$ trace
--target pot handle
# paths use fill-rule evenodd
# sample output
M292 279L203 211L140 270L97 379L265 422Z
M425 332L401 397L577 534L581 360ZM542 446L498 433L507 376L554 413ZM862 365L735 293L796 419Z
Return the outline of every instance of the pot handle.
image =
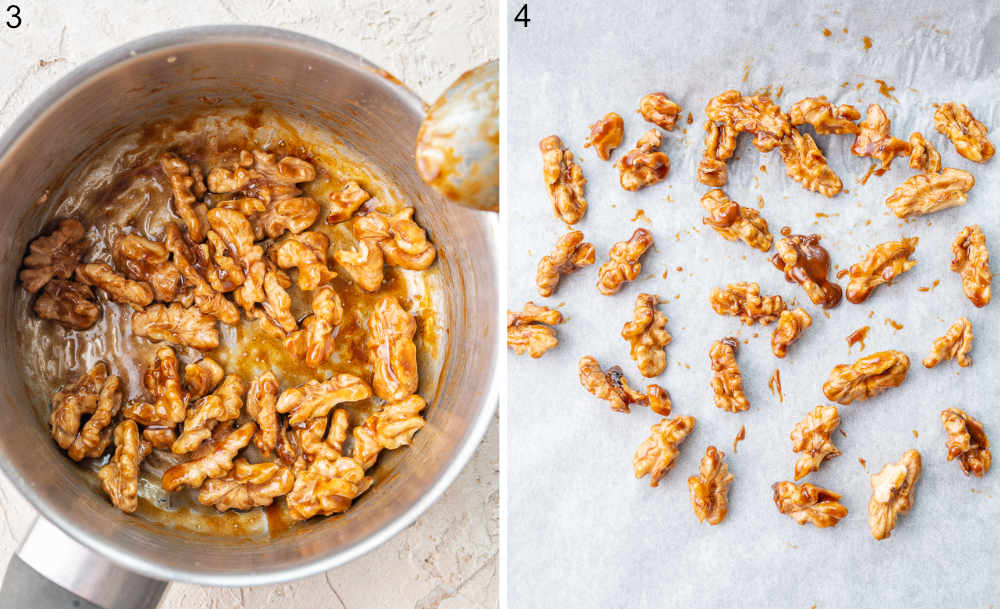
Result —
M37 518L16 555L11 558L0 591L0 609L21 609L28 607L35 609L156 609L168 583L129 572L84 546L43 518Z

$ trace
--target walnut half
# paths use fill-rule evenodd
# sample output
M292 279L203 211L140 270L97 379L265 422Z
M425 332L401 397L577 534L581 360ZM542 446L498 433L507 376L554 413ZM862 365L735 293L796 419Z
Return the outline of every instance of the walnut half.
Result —
M938 173L928 173L915 175L904 181L884 202L898 219L922 215L966 204L968 193L975 184L973 175L960 169L946 168Z
M819 244L821 236L814 234L810 235L789 235L779 240L775 246L777 252L771 259L772 264L785 275L786 281L799 283L806 292L812 302L825 308L833 308L841 301L842 293L840 286L828 280L830 264L828 251Z
M65 328L79 330L87 329L94 325L100 316L100 309L96 303L93 293L90 287L75 281L58 279L53 279L46 283L43 293L37 298L32 308L39 318L56 321Z
M593 356L583 356L578 362L578 371L581 384L588 392L600 399L607 401L613 411L628 413L630 405L649 406L652 411L663 416L669 416L672 406L669 394L661 386L654 384L647 385L647 394L642 394L629 386L620 367L616 366L604 371Z
M919 132L913 132L908 139L911 149L909 159L909 166L914 169L929 173L938 173L941 169L941 159L940 155L934 146L924 138L923 134Z
M916 261L909 258L915 250L918 241L917 237L882 243L869 250L861 260L849 268L849 281L845 291L845 296L851 303L858 304L864 302L875 288L885 283L891 283L896 277L909 270L915 265Z
M736 353L738 344L735 338L729 337L716 341L712 346L709 353L713 374L711 385L713 392L713 401L716 407L731 412L736 412L748 410L750 405L744 393L742 376L736 360Z
M807 483L800 486L790 481L784 481L771 485L774 492L774 501L780 513L787 515L801 525L810 523L819 528L824 528L834 526L848 514L848 509L839 502L841 495L830 490Z
M626 323L621 332L622 337L630 343L630 356L635 361L640 372L645 377L655 377L662 373L666 365L666 356L663 348L670 343L672 337L666 329L667 317L655 308L661 302L658 296L642 293L637 296L634 307L633 320Z
M985 125L976 119L969 110L966 105L950 102L938 106L933 117L935 127L939 133L945 135L951 140L959 154L969 160L981 163L990 159L994 154L994 147L988 138L988 130Z
M961 317L952 324L944 335L934 340L931 352L921 363L927 368L932 368L947 359L956 359L959 367L969 367L973 361L967 355L971 349L974 336L972 330L971 322L965 317Z
M69 279L89 245L85 237L85 227L76 219L63 219L51 234L36 237L29 245L29 254L24 258L23 267L18 276L24 288L31 293L37 293L53 278Z
M779 358L784 358L790 345L800 337L804 330L810 327L812 323L811 316L801 307L793 310L782 311L772 336L771 341L772 353Z
M899 463L886 464L879 473L869 476L873 493L868 505L869 526L874 539L880 540L890 536L891 532L895 527L898 515L909 511L913 505L915 485L919 479L922 468L921 456L918 451L911 449L904 453Z
M779 151L781 157L786 166L786 175L803 186L807 190L819 193L829 198L833 197L842 191L842 181L829 166L824 155L810 135L801 133L792 126L790 134L782 139Z
M971 474L981 478L989 470L992 460L989 441L981 422L957 408L951 408L941 411L940 415L942 423L948 435L947 446L947 459L951 461L957 457L966 476Z
M651 129L638 140L635 148L630 151L616 163L620 173L620 184L625 191L635 191L657 183L665 179L670 171L670 159L666 154L659 150L662 139L661 133L656 129Z
M752 325L756 322L766 326L776 320L785 309L785 305L781 296L777 295L761 297L759 285L755 283L745 282L740 282L733 284L728 284L725 289L721 288L714 288L710 294L710 303L714 311L720 315L738 316L744 325Z
M368 321L368 352L369 360L374 370L372 385L376 394L385 401L398 401L416 392L418 387L419 377L414 338L417 328L415 317L403 309L395 297L387 296L377 303Z
M697 175L699 182L708 186L719 187L724 186L728 180L728 168L726 162L733 156L738 140L739 131L727 124L718 124L710 120L705 122L705 146L702 159L698 166Z
M881 162L881 167L876 175L881 175L890 168L895 156L908 156L910 152L910 146L907 142L891 136L891 123L883 109L877 104L872 104L867 108L865 120L858 125L859 129L851 149L852 154L861 157L870 157Z
M807 123L812 125L817 134L856 134L860 131L856 122L860 117L860 112L851 105L845 104L835 106L830 103L824 95L817 97L807 97L792 105L789 111L790 123L795 126Z
M901 351L889 350L872 354L862 358L851 364L842 364L834 367L829 378L823 385L823 391L827 399L844 405L874 397L890 388L898 386L905 380L909 366L909 358Z
M654 92L645 95L640 99L638 113L647 121L654 124L667 131L672 131L682 110L680 106L674 102L663 92Z
M701 198L700 203L709 215L702 218L702 222L710 226L717 233L728 241L741 240L748 245L763 252L771 250L773 239L769 231L767 223L756 210L742 206L731 200L721 189L712 189Z
M115 427L114 432L115 453L109 462L98 470L98 476L105 492L116 507L127 513L135 512L138 507L138 479L141 461L151 452L151 445L141 439L136 423L131 420L124 420Z
M508 345L516 354L521 355L527 352L532 358L539 358L546 352L558 345L556 331L552 326L563 324L563 316L558 310L536 305L529 300L521 313L508 310L507 323L507 339Z
M952 243L953 258L950 266L951 270L959 273L961 277L962 287L967 298L977 307L982 307L990 302L992 275L989 266L989 253L986 247L985 237L978 225L971 225L963 228Z
M651 435L640 444L633 458L633 464L634 474L637 479L650 475L650 486L656 487L661 479L668 473L673 466L679 453L678 447L688 436L692 431L697 420L691 416L680 416L673 419L664 419L651 427Z
M590 126L590 134L586 142L585 147L593 146L598 156L603 160L609 160L611 151L621 144L623 132L623 118L612 111Z
M836 407L831 405L820 405L815 408L796 424L790 436L793 446L793 452L802 453L796 462L794 470L795 480L798 480L812 472L817 471L822 462L835 457L841 454L831 440L831 435L840 423L840 417Z
M132 329L135 334L156 341L164 341L205 351L216 348L219 344L219 334L216 325L216 319L193 308L185 308L181 304L175 303L170 305L154 304L141 311L136 311L132 318Z
M542 139L539 145L542 154L543 166L543 176L557 217L569 225L577 224L587 211L587 203L583 190L586 180L579 165L574 160L573 153L564 147L560 137L552 135Z
M728 513L728 492L733 480L733 476L724 462L725 454L717 450L715 446L709 446L700 464L698 476L691 476L688 481L690 497L695 514L700 522L707 522L711 525L716 525L722 522Z
M198 501L204 505L211 505L221 512L232 509L241 510L248 510L255 507L271 505L275 498L285 495L291 491L294 483L294 475L290 469L275 463L267 463L251 464L241 457L234 461L234 468L223 477L205 481L198 495Z
M601 294L610 295L617 293L626 281L631 281L637 278L642 269L639 260L653 244L652 235L645 229L640 228L635 231L629 240L618 242L612 247L609 253L609 261L599 267L597 287Z
M536 275L536 283L540 296L549 297L554 293L562 275L572 273L586 266L592 265L595 260L595 249L592 244L583 241L584 237L582 232L573 230L564 235L557 241L554 251L550 254L544 256L539 262Z

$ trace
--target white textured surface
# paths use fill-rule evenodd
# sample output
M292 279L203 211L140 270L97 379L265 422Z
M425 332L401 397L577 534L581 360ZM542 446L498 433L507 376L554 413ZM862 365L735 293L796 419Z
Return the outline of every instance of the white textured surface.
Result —
M497 55L496 1L490 0L464 0L456 3L419 0L378 1L176 0L169 2L108 2L21 2L24 25L16 30L2 29L0 42L0 129L6 128L20 110L60 76L102 52L127 41L159 31L200 24L241 23L281 27L316 36L363 55L403 81L430 102L461 72ZM475 456L451 488L414 525L378 549L346 566L302 581L260 588L218 589L176 584L168 590L161 609L288 608L292 607L458 609L497 607L498 531L498 433L495 421ZM34 518L34 511L6 479L0 476L0 562L4 567Z

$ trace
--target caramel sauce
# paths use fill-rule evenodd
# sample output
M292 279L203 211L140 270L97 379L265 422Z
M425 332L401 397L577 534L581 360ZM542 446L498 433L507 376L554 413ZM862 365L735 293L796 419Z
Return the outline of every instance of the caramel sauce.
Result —
M635 214L631 219L632 223L633 222L640 220L644 221L648 223L652 223L650 219L645 213L644 209L638 209Z
M918 438L919 436L918 430L914 429L913 428L912 433L914 438Z
M878 173L877 167L878 167L877 163L872 163L867 171L860 181L861 185L865 185L870 177L874 174L881 175L881 173Z
M865 459L859 457L858 460L861 466L867 470L867 464Z
M733 450L734 454L738 452L737 449L738 443L744 440L746 436L745 426L741 426L740 430L735 437L733 441Z
M895 87L889 86L884 80L876 79L873 81L879 84L879 92L884 96L893 100L898 103L898 99L893 96L891 92L895 90Z
M689 125L693 123L694 120L691 112L688 112L686 121Z
M829 29L825 28L824 28L822 33L825 37L829 37L833 34L832 33Z
M873 42L871 38L867 36L866 36L864 37L863 38L863 44L865 52L868 52L872 47Z
M766 173L767 171L767 166L765 165L760 165L759 169L760 169L761 172Z
M846 340L850 349L857 344L861 344L859 351L863 351L866 348L865 341L870 330L870 326L865 326L856 330L847 336Z
M892 327L896 331L902 330L904 326L896 321L890 318L886 318L884 323Z
M787 237L791 235L791 231L790 227L786 226L783 226L779 231L782 236Z
M934 290L939 284L941 280L934 280L931 286L922 286L917 289L921 292L929 292Z
M779 402L783 404L783 398L780 374L780 369L776 368L769 380L768 385L771 392L779 397Z
M778 252L772 256L771 261L776 268L784 273L787 281L793 281L801 285L810 280L818 285L822 293L822 301L814 303L827 308L835 307L840 301L842 296L842 287L827 280L830 267L829 252L819 244L821 237L815 234L809 235L791 235L784 232L789 227L783 227L781 234L788 239L790 247L795 248L798 264L788 267Z

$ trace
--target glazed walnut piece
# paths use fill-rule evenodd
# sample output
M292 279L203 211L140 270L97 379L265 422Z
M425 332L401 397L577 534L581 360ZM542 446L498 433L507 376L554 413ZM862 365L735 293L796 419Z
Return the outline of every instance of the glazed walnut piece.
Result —
M761 297L759 285L751 282L741 282L733 284L728 284L725 289L715 287L710 294L710 303L714 311L720 315L738 316L744 325L752 325L756 323L767 325L778 319L779 315L785 310L785 303L780 295L776 295Z
M254 308L253 317L257 318L263 331L274 337L283 339L298 329L298 323L291 310L292 300L287 290L291 285L291 280L284 272L277 269L268 269L264 275L262 286L264 298L259 307Z
M120 387L120 379L116 376L109 376L104 382L97 399L97 406L90 417L80 430L79 434L67 449L68 456L75 461L80 461L85 458L97 458L102 456L110 442L112 430L111 425L112 420L117 414L121 406L122 398Z
M516 313L508 310L507 325L507 346L520 356L526 352L533 358L541 357L548 350L557 346L558 342L555 329L551 326L563 324L563 316L559 311L535 304L530 301L525 304L523 311Z
M131 306L133 309L140 310L152 303L154 298L154 293L152 288L148 283L130 280L114 271L109 265L102 263L80 264L75 270L76 279L82 283L100 288L108 294L112 300Z
M839 502L841 495L832 491L805 482L801 486L789 481L784 481L771 485L774 492L774 501L780 513L787 515L801 525L810 523L819 528L824 528L834 526L847 515L848 509Z
M335 460L319 459L308 466L297 471L293 488L286 498L289 514L295 520L306 520L317 515L329 515L346 511L350 506L353 499L365 492L373 482L372 478L365 476L363 467L351 457L341 457Z
M240 451L247 446L257 429L255 423L249 422L237 428L228 423L217 426L210 441L203 444L191 456L191 460L174 466L164 472L161 483L165 491L174 491L185 487L200 488L206 479L214 479L224 477L233 467L233 460Z
M894 158L898 156L908 156L910 152L910 145L904 141L891 136L891 124L884 111L878 104L872 104L867 108L865 120L859 124L859 130L851 149L852 154L861 157L870 157L881 162L881 167L876 173L880 175L889 169Z
M989 160L994 154L994 147L988 138L988 130L985 125L976 119L965 105L950 102L938 106L933 117L935 127L938 132L946 136L951 140L959 154L969 160L981 163Z
M626 281L631 281L637 278L642 269L639 260L653 244L652 235L645 229L640 228L635 231L629 240L618 242L610 249L608 262L602 264L598 271L597 287L601 294L610 295L617 293Z
M947 459L950 461L957 457L966 476L971 474L981 478L990 468L992 457L989 448L989 441L981 423L958 408L950 408L941 411L940 415L942 423L948 436L946 445L947 451Z
M351 250L337 250L334 255L337 262L346 270L348 275L363 289L368 292L374 292L378 290L382 283L384 276L384 258L378 239L359 239Z
M351 180L345 184L341 190L335 192L331 192L329 196L330 206L330 212L326 220L327 224L336 224L350 219L359 208L365 203L371 199L371 195L366 191L355 181Z
M61 388L53 397L51 414L49 420L52 435L58 446L65 450L70 448L78 438L83 416L94 413L97 409L100 395L109 378L106 365L102 362L98 363L74 382Z
M295 234L305 231L315 223L320 213L320 206L314 199L306 197L298 197L279 200L271 204L265 212L251 216L250 221L253 226L256 239L260 240L266 237L275 239L287 232Z
M196 172L192 172L191 167L177 155L170 153L165 153L159 158L160 166L170 184L172 191L172 209L187 227L189 239L197 243L203 242L206 237L207 227L204 217L207 207L198 201L192 189L201 188L200 179L196 182L195 177L200 177L200 169Z
M964 367L970 366L972 361L967 354L971 349L974 336L972 330L972 326L968 319L960 316L949 328L944 335L935 339L930 353L921 363L927 368L932 368L947 359L956 359L959 366Z
M327 262L327 251L329 247L329 239L324 234L313 231L308 231L294 235L277 246L275 259L278 266L283 269L298 268L297 284L301 290L310 291L331 280L336 277L336 273L329 269Z
M376 439L381 447L388 450L392 450L410 444L414 435L424 426L425 422L420 413L426 406L425 400L418 395L412 395L402 400L388 403L375 414L374 427Z
M643 394L631 388L625 379L622 369L618 366L611 367L605 372L595 358L584 355L578 362L578 371L581 384L588 392L600 399L607 401L613 411L628 413L630 405L649 406L652 411L663 416L669 416L672 406L669 394L659 385L653 384L647 385L647 393Z
M828 280L830 264L828 252L819 243L821 236L814 235L789 235L779 240L775 245L777 252L771 259L772 264L780 271L784 273L787 281L800 283L812 302L827 308L835 307L841 301L842 293L840 286Z
M219 344L219 336L215 318L200 312L194 308L186 308L177 303L168 306L157 304L151 305L144 310L135 312L132 318L132 331L137 335L156 341L164 341L205 351L216 348Z
M767 223L756 210L742 206L731 200L721 189L713 189L704 195L699 202L709 215L702 218L703 224L707 224L717 233L728 241L741 240L751 247L767 253L771 248L773 239L769 231Z
M802 308L782 311L772 336L771 343L772 353L779 358L784 358L790 345L800 337L804 330L811 326L812 322L811 316Z
M368 356L373 369L373 387L376 394L385 401L399 401L417 391L419 380L415 344L413 340L417 327L415 318L402 308L395 297L387 296L378 302L368 320Z
M780 107L772 102L768 95L742 96L737 90L729 90L709 100L706 106L706 114L709 120L718 123L726 124L738 133L745 132L754 134L754 145L762 152L767 152L779 146L784 138L792 133L788 115L781 112Z
M830 198L841 192L843 186L841 180L829 166L825 157L810 135L801 133L796 129L792 128L790 134L782 139L779 149L779 153L786 167L786 175L803 186L807 190L818 193Z
M621 116L612 111L590 126L590 134L584 147L593 147L601 160L609 160L611 151L619 146L622 140L623 130L623 120Z
M213 262L207 245L194 243L180 231L176 224L171 223L166 226L164 245L171 252L173 262L182 275L186 284L190 285L195 303L199 311L229 325L237 324L240 319L239 309L220 292L225 288L235 288L235 285L223 286L217 267Z
M136 422L129 420L124 420L115 427L114 432L115 453L109 462L98 470L98 476L105 492L116 507L127 513L135 512L138 507L138 479L141 461L151 452L151 446L142 440Z
M303 320L300 329L290 334L285 340L284 345L289 354L304 361L307 366L315 368L326 362L334 350L334 333L343 319L343 306L340 297L331 286L323 286L314 292L312 303L312 313Z
M914 169L929 173L938 173L941 169L941 159L940 155L934 146L924 138L923 134L919 132L913 132L908 139L911 149L909 157L909 166Z
M802 453L795 464L794 473L796 481L812 472L817 471L822 462L835 457L841 454L831 440L831 435L840 423L840 418L836 407L831 405L820 405L815 408L796 424L790 435L794 453Z
M84 330L94 325L100 315L100 309L96 303L91 288L75 281L57 279L53 279L46 284L43 292L36 300L32 308L39 318L55 321L67 329Z
M670 171L670 160L668 156L659 150L662 139L661 133L655 128L650 130L639 139L635 148L631 150L616 163L620 174L620 184L625 191L635 191L657 183L665 179Z
M24 258L23 267L19 274L19 279L26 290L31 293L37 293L53 278L69 279L89 245L85 237L85 228L79 221L72 219L63 219L54 231L47 235L37 237L30 243L28 255Z
M372 396L372 390L363 380L352 374L338 373L322 382L314 380L294 388L287 389L280 394L275 405L276 412L289 415L289 424L295 425L316 417L325 417L330 411L341 403L362 401Z
M638 112L646 121L650 122L667 131L672 131L681 112L681 107L670 99L664 92L652 92L640 98Z
M155 301L171 302L176 299L182 283L181 274L175 265L170 262L170 252L162 243L150 240L137 234L128 234L115 239L112 249L112 255L116 266L129 278L135 281L148 283L152 287Z
M413 220L414 208L407 207L388 217L387 221L389 238L380 242L387 264L411 270L423 270L428 268L434 261L436 257L436 247L426 238L426 231Z
M651 435L640 444L633 458L634 475L638 479L650 474L650 486L656 487L661 479L668 473L673 466L679 453L678 447L692 431L697 420L691 416L680 416L673 419L664 419L651 427Z
M266 463L251 464L241 457L234 461L233 469L223 477L205 481L198 495L198 500L201 504L214 506L220 513L230 509L247 510L257 507L271 505L275 498L285 495L293 489L294 475L291 469L275 463Z
M879 473L869 476L873 493L868 505L868 517L870 530L876 541L889 537L895 526L898 515L908 512L913 505L915 485L919 479L922 468L921 455L917 450L912 449L905 452L899 462L885 465Z
M266 457L276 448L278 439L279 425L276 408L276 404L280 389L277 378L272 371L267 371L263 375L252 381L247 392L246 407L247 414L257 423L258 430L254 438L254 443L258 450Z
M849 268L849 281L845 291L845 295L848 301L855 304L863 303L875 288L886 283L891 284L894 279L914 266L917 261L909 258L915 250L918 241L917 237L882 243L869 250L861 260Z
M856 122L860 117L860 112L852 106L845 104L835 106L830 103L824 95L817 97L807 97L793 104L789 110L790 123L795 126L807 123L812 125L817 134L858 134L859 128Z
M744 393L742 376L736 361L736 353L738 344L735 338L728 337L715 342L710 349L709 354L713 376L711 380L711 385L713 392L713 401L716 407L731 412L737 412L749 409L749 403Z
M823 392L827 399L844 405L874 397L890 388L898 386L905 380L909 366L909 358L900 351L890 350L875 353L862 358L851 364L842 364L834 367L829 378L823 385Z
M184 367L184 388L191 400L195 400L205 396L217 387L222 381L225 375L221 366L214 360L208 357L203 358Z
M658 296L641 293L636 298L633 313L633 319L625 324L620 334L630 345L630 355L643 376L649 378L657 376L665 370L666 358L664 348L673 338L666 329L667 317L655 308L661 301Z
M571 231L559 239L552 253L544 256L539 262L537 269L536 278L539 294L544 297L548 297L553 294L563 274L569 274L594 263L595 259L595 249L592 244L583 241L584 237L583 233L579 231Z
M728 169L726 163L733 155L738 141L739 131L727 124L717 124L712 121L706 121L705 126L706 135L704 140L705 146L702 159L699 164L697 174L699 182L709 186L720 187L725 185L728 180Z
M978 225L971 225L963 228L952 243L953 258L950 266L951 270L959 273L961 277L962 287L967 298L977 307L982 307L989 303L991 298L991 286L992 276L989 266L989 253L986 247L985 237Z
M542 139L539 145L542 154L543 166L543 176L557 217L568 225L573 225L580 221L586 212L587 204L583 191L586 182L579 164L575 163L573 153L564 147L560 137L552 135Z
M973 175L960 169L946 168L940 172L915 175L904 181L885 201L886 206L899 218L923 215L962 205L967 202L968 193L975 184Z
M244 385L238 376L228 375L213 393L199 399L188 412L184 422L183 431L170 448L174 454L185 454L193 451L212 435L212 431L221 423L235 420L241 414L243 403Z
M172 427L185 420L190 395L185 393L180 377L178 359L172 348L164 346L156 351L154 363L146 369L143 378L144 387L153 397L153 403L135 402L128 404L124 410L124 416L146 426L155 426Z
M700 522L707 522L713 526L722 522L728 513L728 492L733 480L733 476L728 469L728 465L723 462L726 454L717 450L715 446L709 446L700 464L698 476L691 476L688 480L689 492L693 508L696 516Z
M292 434L299 451L306 461L311 462L321 458L335 460L341 456L346 439L349 422L346 410L339 408L333 410L331 416L314 417L292 427Z

